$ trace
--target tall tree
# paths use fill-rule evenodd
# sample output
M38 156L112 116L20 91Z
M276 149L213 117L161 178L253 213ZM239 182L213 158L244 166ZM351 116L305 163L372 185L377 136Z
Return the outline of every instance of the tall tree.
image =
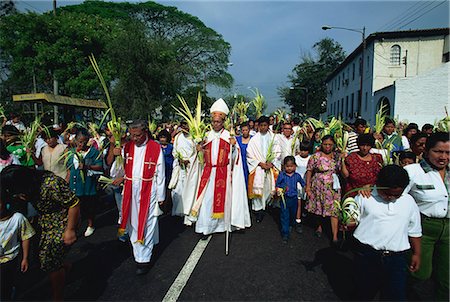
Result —
M162 106L164 115L169 116L171 109L170 103L176 102L176 95L202 86L204 82L229 88L232 83L232 77L227 72L227 64L231 46L223 40L222 36L206 26L197 18L176 9L151 2L135 4L94 1L87 1L79 5L59 8L56 17L49 13L41 15L30 13L12 15L2 18L0 25L0 38L1 60L6 63L7 75L0 84L1 96L10 99L10 94L23 93L32 91L33 75L38 85L38 91L51 92L53 74L58 78L61 94L73 96L91 98L104 97L87 58L90 53L94 54L122 110L118 113L127 117L145 117L157 108Z
M285 99L285 103L290 106L293 113L301 113L310 116L317 116L326 110L326 85L325 80L328 75L344 61L345 57L345 53L341 45L332 39L328 38L324 38L313 45L313 54L309 53L302 55L301 62L294 67L291 74L288 77L291 85L287 87L280 87L278 90L279 95Z

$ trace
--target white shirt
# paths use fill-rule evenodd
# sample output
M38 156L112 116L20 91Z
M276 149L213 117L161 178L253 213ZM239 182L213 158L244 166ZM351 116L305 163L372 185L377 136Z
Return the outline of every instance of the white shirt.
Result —
M305 181L305 176L307 169L307 165L309 160L311 156L307 156L306 158L301 157L300 155L296 155L295 158L296 166L297 164L296 172L300 174Z
M10 218L2 221L0 221L0 263L5 263L10 261L14 259L19 254L20 246L20 242L28 239L32 237L35 233L34 229L33 229L28 221L22 214L18 213L14 213Z
M402 136L402 143L403 147L405 150L410 149L410 146L408 138L406 136Z
M6 125L10 125L14 126L21 132L25 131L26 129L26 128L23 122L21 121L20 121L17 123L15 123L11 120L10 120L6 122Z
M398 252L408 250L410 246L408 237L421 237L422 233L419 208L410 194L404 194L399 198L391 202L386 202L380 197L375 189L370 198L365 198L359 195L354 199L359 206L360 218L360 222L354 233L354 237L362 243L372 246L375 250L386 250Z
M413 196L420 210L420 212L426 216L433 218L443 218L445 217L450 218L450 211L448 211L449 205L449 197L447 189L438 171L433 169L426 173L420 164L411 164L404 167L408 173L410 180L410 185L404 190Z
M281 161L283 162L284 158L287 156L292 155L290 156L295 156L296 152L299 148L299 142L298 140L294 141L294 137L292 136L291 135L288 139L285 135L281 134L276 134L276 143L280 146L281 150ZM294 150L292 150L293 145L294 143Z

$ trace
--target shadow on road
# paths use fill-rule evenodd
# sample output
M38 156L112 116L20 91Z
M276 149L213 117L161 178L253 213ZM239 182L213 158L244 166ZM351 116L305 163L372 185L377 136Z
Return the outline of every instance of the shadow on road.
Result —
M354 289L353 270L353 263L351 257L348 253L343 253L332 247L328 247L317 251L313 261L300 261L307 271L314 271L319 267L327 275L328 281L335 294L342 300L351 300Z

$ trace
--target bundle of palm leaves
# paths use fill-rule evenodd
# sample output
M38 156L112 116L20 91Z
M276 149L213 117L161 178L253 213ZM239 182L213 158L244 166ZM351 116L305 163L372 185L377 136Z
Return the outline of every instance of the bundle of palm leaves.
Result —
M250 103L249 103L243 101L235 103L234 107L234 111L235 113L238 117L240 122L245 122L248 120L247 113Z
M5 111L4 107L0 104L0 119L2 119L6 117L5 112Z
M25 149L31 150L35 147L35 143L40 132L40 131L44 129L41 125L41 117L37 116L33 122L31 123L29 128L25 129L25 130L21 136L20 139L21 144L23 145ZM29 161L31 157L31 153L27 151L27 162Z
M374 130L376 134L380 134L382 131L385 123L386 117L386 115L387 105L383 103L376 114L375 119L375 123Z
M116 116L112 103L108 88L105 81L103 76L94 56L94 55L89 56L89 59L99 79L103 89L108 102L109 112L111 116L111 120L107 124L108 129L110 130L114 138L115 142L115 148L121 148L121 141L126 129L123 127L121 118ZM116 160L119 165L123 165L123 158L120 154L116 159Z
M201 110L202 98L200 92L198 94L195 112L195 116L193 116L187 103L184 98L178 95L177 96L182 106L179 108L172 106L179 116L185 119L189 127L189 132L194 142L198 144L204 141L207 131L210 129L202 118L202 108ZM203 157L203 153L198 151L198 158L201 164L204 162Z
M252 91L255 95L254 100L253 98L252 104L254 105L256 113L256 119L257 119L262 116L262 112L264 108L265 104L265 100L263 95L261 94L260 93L256 87L254 91L252 89Z
M446 117L440 120L435 123L435 130L441 132L449 132L450 130L450 117L447 112L447 109L445 108L446 113Z

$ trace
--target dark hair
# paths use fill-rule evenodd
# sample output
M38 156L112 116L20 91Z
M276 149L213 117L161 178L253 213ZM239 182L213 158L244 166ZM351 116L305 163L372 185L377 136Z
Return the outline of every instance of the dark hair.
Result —
M413 130L417 130L418 132L418 128L417 124L409 124L405 129L404 127L403 134L404 135L406 136L409 131L415 129Z
M258 122L259 124L264 123L270 124L269 123L269 117L265 116L261 116L258 120Z
M414 163L415 161L416 163L416 157L415 153L414 153L410 151L401 151L399 154L399 159L400 161L404 159L412 159Z
M5 125L2 129L2 134L7 134L17 136L21 134L19 130L14 126L12 125Z
M161 131L160 131L157 136L158 140L160 140L162 138L166 138L168 143L172 142L171 141L171 136L169 132L165 129Z
M390 118L386 117L385 120L384 126L388 125L389 124L393 124L394 126L396 125L394 120Z
M425 146L426 150L429 150L433 148L437 145L437 143L441 142L445 143L449 141L450 140L449 133L447 132L436 132L432 134L427 138L426 144Z
M139 128L144 131L147 131L148 129L148 123L146 121L142 120L135 120L131 122L128 127L130 129L135 129Z
M244 122L243 123L242 122L240 126L241 128L244 127L249 127L249 122Z
M83 128L81 128L77 131L76 136L77 141L79 138L79 137L83 136L89 139L91 136L87 129Z
M180 123L180 127L182 125L188 126L188 122L186 120L182 120Z
M286 165L290 162L294 163L296 166L295 157L290 155L288 157L287 155L284 159L283 164Z
M428 138L428 135L424 133L420 132L419 132L415 134L411 137L410 142L410 144L411 146L415 145L416 142L421 138Z
M4 160L7 160L10 156L10 152L7 150L5 142L4 143L3 139L0 139L0 158Z
M295 125L298 125L300 122L300 118L298 117L294 117L292 120Z
M58 138L59 134L53 129L48 129L48 131L43 131L42 133L42 137L43 139Z
M401 188L405 189L409 183L409 177L407 172L402 167L395 165L388 165L383 167L378 174L376 183L377 187L392 188Z
M367 125L367 121L366 120L361 118L357 118L354 123L355 124L353 124L355 128L359 126L359 125L363 125L365 126Z
M357 137L357 145L359 146L368 145L372 147L376 146L375 145L375 139L372 134L366 133L368 134L362 134Z
M409 122L408 127L413 128L417 130L419 130L418 124L416 123L410 123Z
M334 143L332 144L335 144L335 140L333 136L331 135L327 135L323 136L321 140L322 142L326 140L330 140Z
M306 141L302 141L300 144L300 151L310 151L311 147L311 145L310 141L304 140Z
M433 130L434 128L434 126L428 123L424 124L422 127L422 131L425 131L431 129Z
M11 165L4 168L0 174L1 194L0 200L9 201L14 199L14 195L21 194L25 194L28 200L40 200L40 189L44 175L52 172L42 170L38 170L23 166L17 165Z

